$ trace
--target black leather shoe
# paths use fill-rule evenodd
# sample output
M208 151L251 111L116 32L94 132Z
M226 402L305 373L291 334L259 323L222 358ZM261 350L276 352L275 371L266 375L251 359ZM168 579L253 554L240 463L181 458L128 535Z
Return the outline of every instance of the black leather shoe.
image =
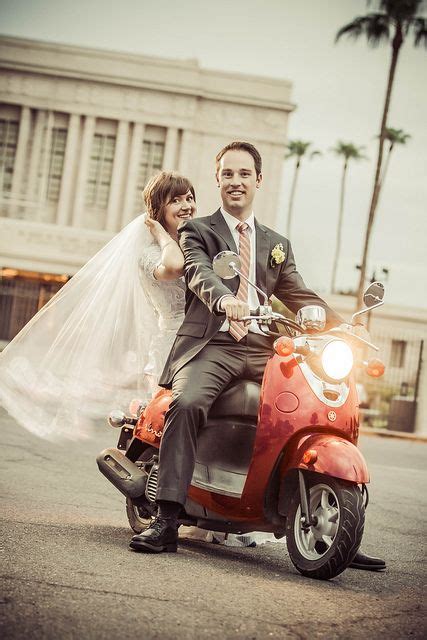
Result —
M133 536L129 546L134 550L148 553L177 552L177 544L178 534L176 521L157 517L150 526L150 527L138 535Z
M352 562L349 566L356 569L373 571L377 571L387 568L384 560L366 555L359 551L358 551Z

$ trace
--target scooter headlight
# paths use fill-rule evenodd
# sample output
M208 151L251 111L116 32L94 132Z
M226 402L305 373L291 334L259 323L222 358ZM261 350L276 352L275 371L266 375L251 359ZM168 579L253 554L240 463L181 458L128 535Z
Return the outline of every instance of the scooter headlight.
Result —
M322 350L321 359L322 367L327 377L338 382L345 379L350 373L353 367L354 359L352 351L349 345L343 340L336 339L328 342Z

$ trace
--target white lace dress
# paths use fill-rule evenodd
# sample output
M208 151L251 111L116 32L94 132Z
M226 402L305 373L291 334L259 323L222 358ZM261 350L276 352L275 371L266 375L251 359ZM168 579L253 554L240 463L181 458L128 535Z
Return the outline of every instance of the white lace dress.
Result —
M150 384L154 392L158 380L170 351L178 329L184 318L185 296L185 284L183 276L177 280L163 281L157 281L154 275L154 271L161 261L161 250L159 244L152 244L145 248L139 262L139 276L141 285L146 296L153 308L158 320L158 332L150 343L148 362L144 370L145 375L150 376Z

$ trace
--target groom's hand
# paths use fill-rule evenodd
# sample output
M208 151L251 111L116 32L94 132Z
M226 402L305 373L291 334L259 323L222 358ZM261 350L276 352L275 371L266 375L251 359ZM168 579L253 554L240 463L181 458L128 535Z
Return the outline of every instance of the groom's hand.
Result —
M220 302L220 309L225 312L226 316L228 320L233 320L240 321L244 317L250 315L249 305L243 301L239 300L233 296L224 296Z

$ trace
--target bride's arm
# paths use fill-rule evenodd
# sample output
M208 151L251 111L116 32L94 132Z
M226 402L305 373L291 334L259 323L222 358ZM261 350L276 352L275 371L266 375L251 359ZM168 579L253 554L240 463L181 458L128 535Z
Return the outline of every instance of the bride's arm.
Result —
M146 223L155 239L157 240L161 250L161 257L160 262L155 269L153 274L156 280L162 281L177 279L183 275L184 257L182 252L178 244L166 231L158 222L148 218Z

